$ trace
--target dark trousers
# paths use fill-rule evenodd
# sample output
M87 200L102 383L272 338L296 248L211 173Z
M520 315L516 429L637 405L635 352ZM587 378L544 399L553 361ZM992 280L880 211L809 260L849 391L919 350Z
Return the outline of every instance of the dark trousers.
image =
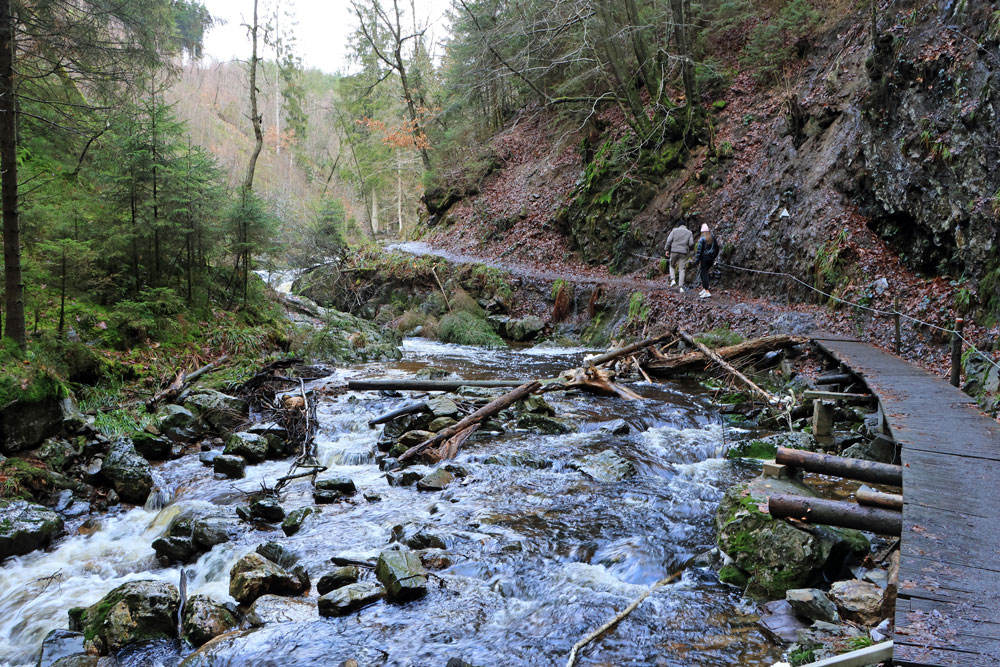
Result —
M709 290L709 272L714 262L714 258L710 259L700 259L700 273L702 286L705 290Z

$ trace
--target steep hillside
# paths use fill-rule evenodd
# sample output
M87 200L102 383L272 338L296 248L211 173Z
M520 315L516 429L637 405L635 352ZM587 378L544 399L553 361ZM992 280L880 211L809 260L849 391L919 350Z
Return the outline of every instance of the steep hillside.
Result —
M827 19L808 54L787 69L782 83L764 86L751 71L738 71L727 88L705 103L706 128L684 145L665 144L653 159L627 156L617 110L606 111L582 129L545 110L523 110L491 144L499 168L468 188L469 195L430 229L430 243L517 262L594 266L596 273L656 274L663 241L677 221L711 224L724 243L722 265L787 272L830 293L879 308L895 309L940 326L951 326L956 312L971 308L976 322L994 325L998 314L998 197L1000 174L990 167L997 163L1000 54L991 4L982 0L938 6L904 2L878 8L874 32L868 7L826 8ZM763 276L723 266L725 286L812 302L818 295L781 277ZM987 339L985 329L974 325L974 335ZM735 54L728 66L739 68Z

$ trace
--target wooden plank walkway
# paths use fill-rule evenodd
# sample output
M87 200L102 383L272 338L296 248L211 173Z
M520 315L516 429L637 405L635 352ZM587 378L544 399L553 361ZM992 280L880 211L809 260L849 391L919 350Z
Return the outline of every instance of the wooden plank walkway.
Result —
M863 342L818 334L813 338L822 349L863 378L871 391L877 395L891 434L901 446L904 506L898 597L896 607L893 664L908 666L927 665L1000 666L1000 519L997 509L1000 499L1000 424L980 411L974 400L946 381Z

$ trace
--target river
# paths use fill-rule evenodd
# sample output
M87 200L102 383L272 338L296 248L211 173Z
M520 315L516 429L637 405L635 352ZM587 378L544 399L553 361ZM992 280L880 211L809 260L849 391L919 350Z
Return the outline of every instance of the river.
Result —
M652 584L713 545L712 517L724 489L754 472L723 457L726 442L739 432L722 426L707 391L692 381L632 385L648 400L634 402L583 395L548 395L559 416L572 420L578 431L561 436L516 432L470 439L456 459L471 475L437 495L389 485L374 462L373 447L380 431L368 429L365 421L410 399L385 397L374 392L324 396L319 405L318 453L331 475L352 477L360 491L351 502L324 506L293 538L265 524L232 542L216 546L188 568L188 591L228 600L228 572L238 557L273 539L298 552L316 582L332 555L372 558L389 543L394 525L410 525L441 536L450 565L437 571L425 598L402 605L382 602L339 620L314 617L231 634L187 663L202 665L333 665L352 657L361 665L442 666L455 656L477 665L564 665L572 643L610 618ZM236 508L246 492L287 472L287 460L250 466L245 480L217 480L194 454L156 465L163 506L121 508L96 518L97 529L89 534L78 533L87 516L66 522L68 534L47 551L7 560L0 569L0 665L34 665L43 637L53 628L66 628L69 607L92 604L122 582L149 577L178 584L181 569L160 567L150 545L182 509L199 503ZM781 654L756 628L754 608L735 588L720 584L710 569L688 568L678 582L655 591L621 626L584 651L580 665L768 665ZM430 364L469 379L550 376L581 362L581 349L546 347L496 351L406 339L402 361L342 368L321 382L341 382L348 377L407 376ZM611 448L634 463L637 474L619 482L596 482L570 466L580 456ZM164 641L129 649L118 656L117 665L176 665L193 651L177 642ZM281 499L286 512L312 503L310 482L301 479L285 488ZM630 433L615 436L608 427L617 419L629 423ZM492 455L508 455L507 464L485 462ZM368 503L361 494L373 491L382 499ZM306 599L315 607L315 590Z

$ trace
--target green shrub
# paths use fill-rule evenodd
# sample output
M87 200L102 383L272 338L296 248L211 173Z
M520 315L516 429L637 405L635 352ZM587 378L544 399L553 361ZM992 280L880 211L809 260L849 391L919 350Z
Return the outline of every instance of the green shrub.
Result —
M505 346L503 339L493 331L492 327L484 319L465 312L454 312L443 317L440 322L439 331L440 340L451 343L496 348Z
M465 312L481 318L484 314L482 309L477 302L468 292L461 288L455 288L449 296L449 303L453 312Z

